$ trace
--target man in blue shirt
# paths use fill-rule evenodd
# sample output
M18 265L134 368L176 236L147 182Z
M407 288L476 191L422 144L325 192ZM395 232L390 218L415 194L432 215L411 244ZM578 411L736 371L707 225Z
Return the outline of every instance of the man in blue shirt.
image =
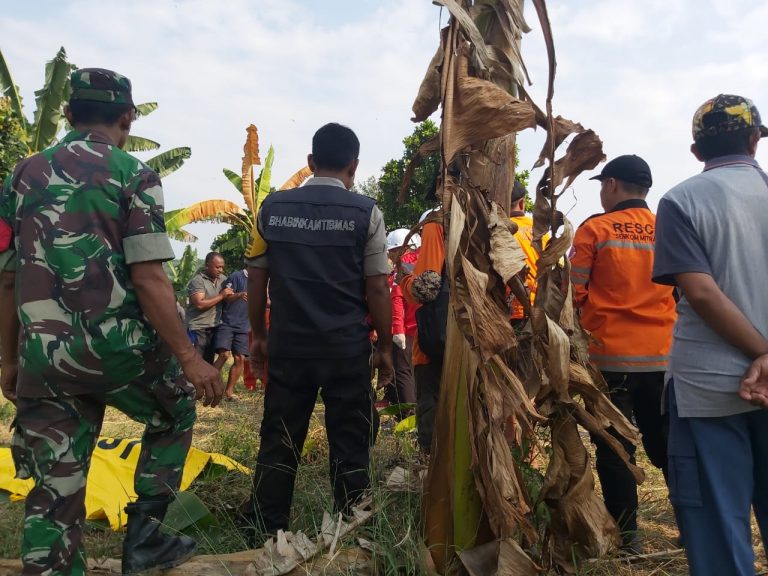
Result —
M236 399L234 393L236 385L243 373L245 360L249 354L249 343L248 339L249 327L247 296L247 286L248 270L244 269L233 273L226 280L224 284L225 292L228 288L232 292L225 295L221 313L221 323L216 331L214 346L218 355L214 365L219 371L228 359L231 353L233 357L233 364L230 370L224 396L225 400L231 401Z
M768 409L768 298L764 295L768 271L768 177L754 159L759 139L768 134L752 101L739 96L722 94L704 103L694 115L692 153L705 164L703 172L670 189L658 205L653 280L676 287L680 296L668 369L667 401L670 417L669 444L669 489L689 561L690 574L742 576L755 574L749 510L753 508L766 547L768 536Z

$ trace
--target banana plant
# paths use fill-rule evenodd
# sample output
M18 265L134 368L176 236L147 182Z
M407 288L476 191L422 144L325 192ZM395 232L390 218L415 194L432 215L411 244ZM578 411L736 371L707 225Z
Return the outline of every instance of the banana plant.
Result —
M24 114L22 99L4 56L0 50L0 95L9 98L12 110L23 130L22 138L28 154L34 154L54 144L67 123L63 113L63 108L68 99L70 91L70 74L77 67L68 62L65 48L61 47L55 57L45 65L45 82L42 88L35 92L36 108L31 123ZM188 147L177 147L150 158L145 162L163 178L181 167L186 159L190 158L192 150ZM129 152L144 152L160 149L160 144L147 138L131 135L128 140L124 149ZM158 108L156 101L137 105L137 118L145 117Z
M197 252L191 246L187 245L180 259L164 263L166 266L166 271L172 283L174 290L178 298L183 296L189 282L199 268L200 264Z
M181 209L167 212L165 218L167 231L172 238L184 241L195 241L195 237L182 227L189 224L200 222L213 222L226 223L237 226L246 232L231 239L218 248L228 250L245 250L249 240L247 235L256 229L256 215L263 199L272 191L271 182L272 167L274 159L274 148L270 146L261 171L258 177L254 178L253 167L262 163L259 155L258 132L254 124L247 127L247 137L245 142L241 176L229 169L223 169L224 175L243 197L245 209L228 200L220 199L205 200ZM282 190L299 186L312 172L305 166L290 177L278 190Z
M156 155L144 162L159 174L158 175L163 178L178 170L191 155L191 148L187 147L177 147ZM160 143L144 137L134 135L130 135L123 149L128 152L145 152L157 150L161 147ZM147 116L156 110L159 106L157 102L148 102L136 105L136 118L137 120Z
M35 92L36 108L31 123L24 114L22 99L10 71L4 56L0 50L0 91L2 95L10 98L12 109L23 129L23 138L29 154L43 150L55 142L58 134L64 126L63 105L69 96L69 75L76 67L67 61L66 50L62 46L53 59L46 64L45 71L45 82L42 88Z

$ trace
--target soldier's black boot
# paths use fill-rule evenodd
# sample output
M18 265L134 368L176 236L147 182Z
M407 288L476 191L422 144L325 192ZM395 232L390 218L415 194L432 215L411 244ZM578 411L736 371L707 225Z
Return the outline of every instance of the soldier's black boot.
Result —
M195 539L182 535L176 536L163 533L159 530L169 504L168 499L153 501L137 501L128 504L125 509L128 517L127 524L127 532L123 545L122 568L123 574L137 574L152 569L168 569L182 564L194 554L196 546Z

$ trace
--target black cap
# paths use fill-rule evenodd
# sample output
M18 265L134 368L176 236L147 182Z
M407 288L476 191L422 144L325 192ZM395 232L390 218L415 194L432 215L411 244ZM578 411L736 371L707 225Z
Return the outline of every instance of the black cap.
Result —
M515 180L513 186L511 193L511 202L516 202L523 198L527 195L527 191L525 187L517 180Z
M649 165L640 157L636 155L623 155L615 158L606 164L599 175L595 176L589 179L602 181L607 178L615 178L622 181L635 184L645 188L650 188L652 185L652 178Z

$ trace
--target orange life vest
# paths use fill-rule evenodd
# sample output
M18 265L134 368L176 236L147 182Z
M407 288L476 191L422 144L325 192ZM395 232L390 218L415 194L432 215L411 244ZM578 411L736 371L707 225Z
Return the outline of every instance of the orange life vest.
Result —
M655 234L655 217L643 199L621 202L610 212L594 216L585 221L576 232L570 258L575 304L580 311L581 324L594 337L589 349L591 360L600 370L618 372L662 371L666 368L672 337L673 326L676 319L675 303L671 287L654 284L651 280L653 265Z

